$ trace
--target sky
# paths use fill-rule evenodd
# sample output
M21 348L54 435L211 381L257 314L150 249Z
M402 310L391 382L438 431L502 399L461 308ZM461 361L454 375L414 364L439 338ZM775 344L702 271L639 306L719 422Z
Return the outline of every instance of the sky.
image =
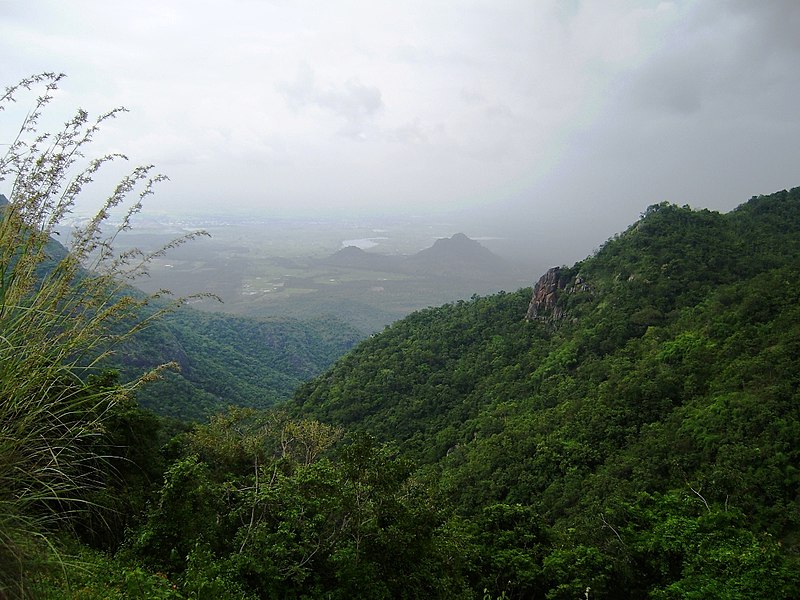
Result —
M130 111L106 126L94 144L97 152L122 151L135 163L153 163L170 177L150 204L155 211L238 213L333 217L356 215L462 215L474 234L505 233L533 251L575 260L636 220L648 205L663 201L726 211L754 196L800 185L800 76L800 2L789 0L618 1L544 0L136 0L0 0L0 85L7 86L32 73L54 71L68 75L48 111L61 123L79 106L96 115L119 105ZM6 135L20 114L5 110L0 135Z

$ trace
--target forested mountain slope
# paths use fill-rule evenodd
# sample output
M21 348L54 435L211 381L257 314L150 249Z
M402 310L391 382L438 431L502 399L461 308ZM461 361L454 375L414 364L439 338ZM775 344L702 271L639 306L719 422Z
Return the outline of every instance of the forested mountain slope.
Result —
M175 367L162 371L160 379L140 388L136 394L139 404L161 415L186 420L201 420L232 405L265 408L288 399L301 383L320 373L363 338L363 334L348 324L332 317L319 317L306 319L276 318L254 319L218 313L199 312L187 306L179 306L163 315L125 341L101 367L118 370L123 380L132 380L147 371L169 363ZM45 257L36 268L39 278L45 278L69 252L57 239L50 237L45 246ZM142 306L139 311L143 320L164 307L166 302L155 300ZM123 285L120 294L140 299L145 295L135 288ZM82 270L80 277L92 276L90 272ZM0 194L0 212L6 198Z
M179 369L164 371L162 380L153 382L137 391L137 399L141 405L163 415L188 420L201 420L232 405L265 408L289 398L300 384L328 367L363 336L346 323L330 318L319 318L306 320L279 318L257 320L217 313L205 313L182 307L132 337L113 357L113 363L123 374L132 376L165 363L175 362Z
M289 398L300 384L328 367L364 336L349 324L331 317L302 319L286 318L253 319L217 313L202 313L180 305L134 334L102 366L120 371L123 380L132 380L147 371L168 363L174 364L175 368L163 371L161 379L139 389L136 398L142 406L162 415L185 420L201 420L232 405L265 408ZM43 257L35 269L38 280L45 279L70 252L55 238L50 236L44 245ZM144 320L166 305L163 301L154 300L143 304L139 313ZM134 287L122 285L118 294L144 300L145 295ZM0 194L0 218L9 200ZM92 276L90 271L80 269L78 279Z
M110 407L98 451L116 447L120 460L86 491L88 509L65 516L62 534L93 569L34 570L44 597L67 598L76 589L86 598L453 598L574 600L578 598L800 598L800 414L798 392L800 344L800 292L794 283L800 258L800 188L754 199L727 215L664 204L649 207L642 219L581 263L548 271L533 288L419 311L358 345L326 373L302 386L291 401L266 411L235 407L189 427L166 423L126 399ZM164 356L204 345L239 370L229 371L187 357L184 367L223 399L227 378L241 377L241 390L257 381L257 360L278 360L282 344L302 339L301 328L270 338L274 330L252 321L249 329L213 315L194 329L196 314L177 312L172 319L191 319L162 339L158 329L145 330L165 344ZM297 351L281 368L300 377L316 358ZM90 381L86 393L115 389L111 378ZM338 331L323 338L335 345Z
M180 311L150 329L139 326L165 312L155 297L134 293L127 284L146 269L149 255L113 250L114 239L131 221L103 231L111 209L127 205L129 218L163 178L144 165L123 178L96 216L79 229L68 254L51 236L107 156L80 168L74 163L100 124L120 111L111 111L91 121L82 109L53 138L36 124L63 75L43 72L5 90L0 106L35 84L45 88L0 162L0 182L13 177L10 202L0 205L0 598L154 598L501 599L652 598L799 598L800 589L800 405L798 396L800 343L800 188L754 199L727 215L664 204L651 206L639 221L583 262L548 271L532 289L464 301L416 313L363 343L278 409L230 408L199 424L169 422L138 406L134 397L151 378L146 367L174 359L183 371L172 378L190 391L183 397L169 380L150 390L153 406L187 417L233 403L267 405L275 400L267 390L286 392L350 344L349 331L328 320L307 330L305 323L244 321ZM122 363L127 381L96 367L111 350Z
M800 257L800 188L755 198L726 215L665 204L651 206L638 222L581 263L553 271L530 312L531 290L480 298L415 313L357 347L326 374L300 388L291 405L296 412L400 442L403 453L421 463L461 514L476 519L498 503L510 511L490 540L497 587L512 597L531 597L549 589L548 597L576 597L586 586L607 597L791 597L798 584L796 570L800 525L800 397L800 292L796 283ZM518 524L525 514L554 536L525 540ZM542 575L542 565L558 578L557 586Z

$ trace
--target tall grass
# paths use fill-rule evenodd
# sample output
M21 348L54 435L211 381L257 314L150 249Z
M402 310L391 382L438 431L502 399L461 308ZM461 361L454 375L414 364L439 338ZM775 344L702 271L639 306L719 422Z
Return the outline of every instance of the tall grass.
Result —
M149 255L138 251L114 252L114 240L119 233L130 228L132 217L142 209L142 202L164 178L148 166L136 167L119 181L92 220L74 232L68 251L53 241L57 226L70 214L80 194L105 164L126 159L122 154L112 154L89 160L83 154L102 124L123 111L118 108L93 120L81 109L57 132L41 132L39 124L43 110L51 101L63 75L46 73L25 79L0 95L0 118L17 98L43 90L22 122L13 140L5 140L8 149L0 160L0 192L7 194L9 202L0 208L0 597L29 597L31 574L58 555L52 543L54 533L68 526L74 514L86 508L88 491L100 486L108 458L98 451L106 418L120 399L153 375L149 374L127 385L93 386L87 376L120 342L158 316L168 305L142 310L153 298L128 293L127 283L146 272L149 261L167 248ZM111 225L110 216L120 211L120 224ZM194 237L190 235L167 247Z

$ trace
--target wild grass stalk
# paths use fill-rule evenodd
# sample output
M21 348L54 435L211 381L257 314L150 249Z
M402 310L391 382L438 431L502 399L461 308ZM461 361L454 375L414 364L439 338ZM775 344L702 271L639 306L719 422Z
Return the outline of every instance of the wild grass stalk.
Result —
M126 158L118 153L86 161L83 154L102 124L124 110L118 108L93 120L81 109L55 133L40 131L39 120L64 75L46 73L25 79L0 95L0 115L19 95L43 87L0 162L0 190L8 193L8 202L0 207L0 597L29 597L29 574L35 571L43 557L54 557L50 542L54 532L69 526L73 514L86 508L87 492L102 484L108 459L97 453L107 417L117 403L150 376L121 386L93 386L86 377L117 345L170 307L167 303L152 307L152 297L131 294L127 284L146 271L149 260L161 253L114 252L114 241L119 233L130 228L132 217L142 209L142 202L165 177L154 172L152 166L136 167L117 184L92 220L74 232L68 251L54 240L57 226L71 213L80 194L103 165ZM120 224L110 224L111 214L122 210ZM191 234L165 247L169 248L199 234Z

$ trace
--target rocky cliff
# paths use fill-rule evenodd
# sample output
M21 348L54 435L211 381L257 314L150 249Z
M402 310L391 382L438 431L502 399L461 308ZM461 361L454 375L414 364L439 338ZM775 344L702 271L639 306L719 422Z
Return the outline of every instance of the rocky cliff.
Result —
M553 267L546 272L537 282L534 287L532 297L525 318L531 320L558 321L566 316L563 305L559 300L566 294L591 291L589 286L580 273L573 278L569 270L561 267Z

